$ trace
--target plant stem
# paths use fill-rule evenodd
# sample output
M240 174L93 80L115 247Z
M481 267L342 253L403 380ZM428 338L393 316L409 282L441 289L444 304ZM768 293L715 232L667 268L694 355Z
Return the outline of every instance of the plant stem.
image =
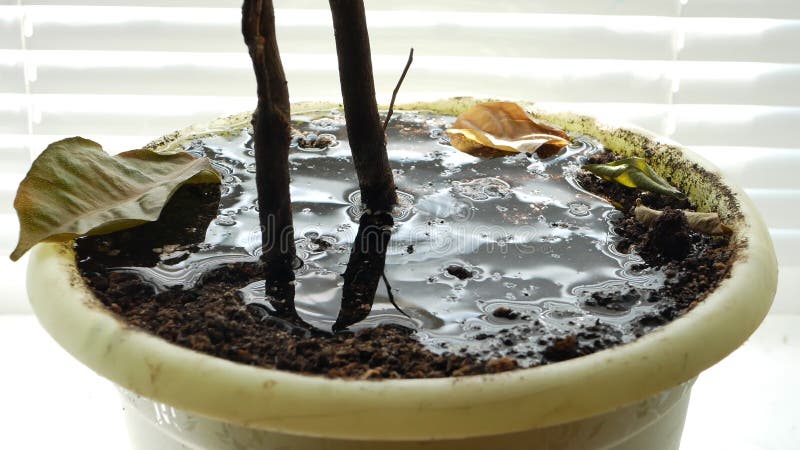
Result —
M394 182L387 155L385 135L381 124L376 102L370 48L363 0L329 0L333 18L341 87L348 136L361 191L361 198L368 211L375 212L380 211L389 212L397 200Z
M411 48L409 54L406 64L397 83L392 95L388 110L383 126L384 134L387 128L394 111L394 106L396 99L397 95L402 84L413 61L414 48Z
M288 87L277 45L273 5L271 0L245 0L243 5L242 32L252 60L257 82L258 104L253 116L255 162L260 224L262 231L262 258L265 268L265 291L278 315L296 316L294 305L294 278L293 265L295 258L294 236L289 185L288 155L291 136Z
M370 214L364 213L360 218L358 231L354 240L347 266L343 276L342 302L337 319L332 328L334 332L340 331L362 320L368 316L373 304L376 291L382 277L385 265L386 252L391 235L391 229L394 223L392 215L383 211Z

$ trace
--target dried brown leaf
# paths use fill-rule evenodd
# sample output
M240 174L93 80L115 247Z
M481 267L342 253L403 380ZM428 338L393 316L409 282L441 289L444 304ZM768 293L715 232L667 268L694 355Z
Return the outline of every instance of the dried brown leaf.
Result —
M717 213L706 213L693 211L681 210L686 217L690 229L699 233L710 235L731 235L732 229L724 224ZM663 211L655 210L647 207L637 202L637 205L634 210L634 215L636 220L649 227L663 214Z
M35 160L29 172L20 184L14 203L20 224L19 243L11 255L11 260L17 260L35 244L45 241L64 241L80 236L106 233L132 227L145 222L157 220L164 206L175 191L184 183L220 183L220 178L207 159L194 157L186 153L161 154L148 150L132 150L113 157L107 154L98 143L78 137L74 137L53 143Z
M546 158L556 154L569 144L569 137L564 131L536 120L519 105L511 102L486 102L475 105L458 116L452 127L447 130L452 145L457 149L476 156L506 156L511 153L526 152L536 153L540 158Z

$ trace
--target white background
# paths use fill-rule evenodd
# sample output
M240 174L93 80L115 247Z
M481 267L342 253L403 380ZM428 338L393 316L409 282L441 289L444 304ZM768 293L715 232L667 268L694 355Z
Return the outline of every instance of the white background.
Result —
M610 118L627 120L685 143L715 163L751 195L765 217L776 245L781 273L775 305L763 327L744 347L701 377L694 391L682 449L800 449L800 432L794 406L800 404L800 333L800 307L795 299L800 288L800 145L797 138L800 118L800 3L796 0L618 0L444 1L410 0L402 2L367 0L378 96L386 102L412 45L417 54L398 101L465 95L516 98L561 104ZM238 0L60 0L40 1L0 0L0 253L9 253L16 240L17 227L11 204L15 190L31 160L48 142L77 133L97 141L113 152L131 149L174 129L223 114L253 109L254 80L239 32ZM24 261L14 264L2 259L0 263L0 424L0 449L71 448L94 449L125 448L124 426L112 387L69 358L37 327L24 294ZM325 0L277 0L278 33L293 100L337 99L339 91L330 18Z

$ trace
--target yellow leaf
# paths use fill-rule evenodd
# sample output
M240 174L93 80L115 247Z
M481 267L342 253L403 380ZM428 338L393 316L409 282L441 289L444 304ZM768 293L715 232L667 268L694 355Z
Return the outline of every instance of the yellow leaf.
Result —
M588 171L608 181L613 181L627 187L645 190L675 197L682 195L680 191L671 185L648 165L644 159L636 157L632 157L603 164L591 164L583 166L583 169Z
M478 156L494 157L523 152L535 153L541 158L546 158L554 155L569 144L569 137L564 131L538 121L532 117L518 104L510 102L486 102L477 104L458 116L452 127L446 131L450 138L451 145L461 151Z

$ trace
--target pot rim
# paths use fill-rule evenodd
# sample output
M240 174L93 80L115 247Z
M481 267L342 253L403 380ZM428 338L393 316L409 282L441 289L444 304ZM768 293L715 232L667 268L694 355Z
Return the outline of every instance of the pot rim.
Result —
M777 264L768 231L750 199L740 189L724 180L716 167L684 147L636 127L606 124L589 116L534 108L532 114L568 130L585 132L619 153L644 157L658 171L672 180L703 210L717 210L735 230L733 240L740 247L729 278L687 314L630 343L563 362L495 374L432 379L381 380L377 381L334 379L249 366L182 348L124 323L96 299L78 274L71 243L41 243L32 250L28 270L28 293L34 311L47 332L72 355L99 374L130 391L186 411L240 425L293 434L335 438L397 440L461 438L513 432L570 422L605 412L651 397L694 377L732 352L753 333L770 308L777 284ZM148 147L168 151L202 135L248 125L250 114L240 114L176 132L151 143ZM398 109L417 109L455 115L477 101L467 97L436 102L410 104ZM334 104L294 104L299 113L330 109Z

